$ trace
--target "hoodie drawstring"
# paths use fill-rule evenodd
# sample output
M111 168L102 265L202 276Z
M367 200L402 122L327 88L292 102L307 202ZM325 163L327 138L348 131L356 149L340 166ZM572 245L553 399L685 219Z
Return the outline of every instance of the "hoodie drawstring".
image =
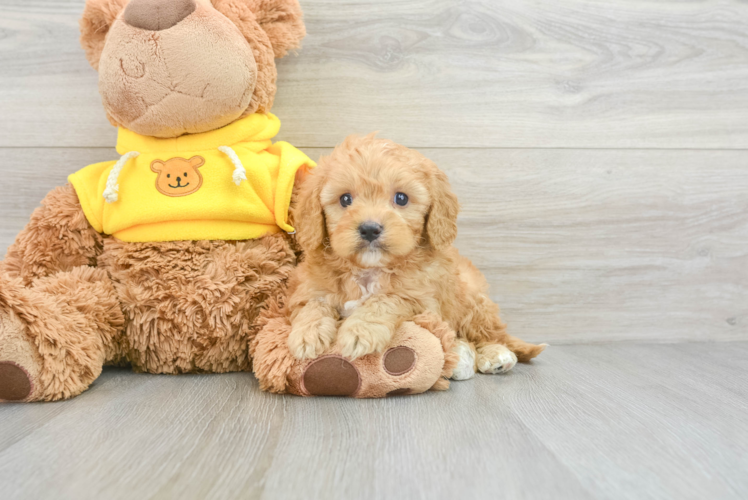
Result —
M141 154L136 151L131 151L126 153L119 159L110 172L106 184L106 188L104 191L103 196L106 202L110 204L118 200L118 188L119 190L118 179L119 175L125 164L131 159L139 156Z
M227 146L221 146L217 149L226 155L227 155L235 167L233 174L233 180L236 185L239 186L242 180L247 180L246 170L237 154L231 147Z

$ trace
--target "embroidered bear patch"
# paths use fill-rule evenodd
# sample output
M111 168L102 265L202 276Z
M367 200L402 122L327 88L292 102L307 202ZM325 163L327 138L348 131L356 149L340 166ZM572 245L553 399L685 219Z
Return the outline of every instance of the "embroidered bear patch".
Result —
M198 169L206 163L202 156L194 156L188 160L177 157L165 161L159 160L154 160L151 164L151 170L159 175L156 181L156 187L159 192L165 195L173 197L179 197L189 195L199 190L203 182L203 178Z

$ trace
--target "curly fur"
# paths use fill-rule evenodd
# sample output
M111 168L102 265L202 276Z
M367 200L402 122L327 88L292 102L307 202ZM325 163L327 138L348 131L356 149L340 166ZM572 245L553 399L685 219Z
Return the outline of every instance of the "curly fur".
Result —
M0 319L0 344L13 340L27 343L31 351L38 354L42 366L23 366L35 376L33 400L54 400L72 397L86 389L100 373L103 365L129 363L138 371L162 373L250 371L249 344L259 328L257 320L270 298L282 295L286 282L296 263L296 256L289 235L271 234L258 239L239 242L212 241L156 243L126 243L97 234L85 222L78 199L70 185L50 192L10 249L7 257L0 267L0 311L6 311ZM19 340L14 325L19 321L25 333Z
M129 347L128 358L136 370L155 373L250 371L249 342L259 328L256 321L267 300L280 293L296 262L295 256L283 234L273 234L254 240L235 242L214 241L147 243L126 243L112 239L107 240L98 264L111 275L123 311L128 320L125 335Z
M522 362L538 355L545 347L528 344L507 334L497 306L489 299L487 282L481 273L451 245L457 234L458 201L451 189L446 175L422 155L401 145L369 135L365 137L350 136L327 157L321 159L318 167L301 189L295 215L298 239L306 255L290 283L289 306L291 310L292 326L289 342L292 354L301 359L317 357L332 341L343 346L342 354L353 358L382 350L389 342L398 325L428 311L440 316L458 336L480 346L493 343L507 345ZM361 238L358 227L364 222L374 222L382 225L382 235L370 244ZM335 335L319 331L327 316L338 317L346 318ZM394 205L393 197L399 191L410 196L405 207ZM354 201L347 209L340 204L340 197L348 192ZM454 366L456 359L450 357L448 370Z
M87 388L98 376L107 360L114 362L121 360L123 350L118 334L124 324L124 319L118 305L110 280L104 271L88 267L79 267L67 272L62 272L35 281L32 287L24 287L21 280L0 276L0 310L9 311L22 322L26 333L26 340L40 356L42 366L33 370L39 377L33 382L38 389L34 396L34 400L57 400L75 396ZM4 323L0 323L0 333L7 327Z
M288 386L288 377L296 361L290 353L287 343L287 339L290 329L284 306L285 293L280 293L268 301L267 307L262 312L258 320L259 334L254 337L250 345L250 354L253 359L253 370L260 384L261 390L277 393L287 392Z
M46 196L39 207L32 214L29 223L16 238L15 242L8 249L6 259L0 263L0 274L20 278L24 285L29 285L33 279L49 275L59 271L68 271L78 266L95 265L103 246L103 237L92 228L85 217L78 198L72 186L66 185L55 189Z

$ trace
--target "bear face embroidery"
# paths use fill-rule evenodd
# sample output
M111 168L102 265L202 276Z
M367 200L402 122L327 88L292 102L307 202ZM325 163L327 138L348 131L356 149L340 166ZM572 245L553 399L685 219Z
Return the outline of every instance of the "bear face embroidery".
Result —
M156 187L159 192L167 196L178 197L189 195L194 193L199 190L203 182L203 178L198 169L206 163L202 156L194 156L188 160L183 158L172 158L166 161L158 160L154 160L151 164L151 170L158 174L156 182Z

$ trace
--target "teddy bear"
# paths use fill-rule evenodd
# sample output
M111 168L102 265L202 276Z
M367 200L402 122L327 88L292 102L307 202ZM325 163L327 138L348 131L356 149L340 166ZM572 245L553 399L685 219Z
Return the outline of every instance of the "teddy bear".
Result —
M215 373L254 370L264 390L304 395L353 395L367 398L445 388L455 356L450 352L454 335L435 317L422 317L403 325L387 351L345 365L334 354L306 363L290 356L282 334L257 335L259 331L280 332L285 327L269 328L283 304L288 279L299 257L289 210L295 190L315 163L287 142L273 142L281 123L271 111L276 90L276 60L299 45L306 32L297 0L87 0L80 23L81 42L91 66L98 71L101 99L109 121L118 128L117 159L88 166L70 175L68 184L50 191L0 263L0 401L51 401L71 398L88 389L106 365L130 366L139 373Z

